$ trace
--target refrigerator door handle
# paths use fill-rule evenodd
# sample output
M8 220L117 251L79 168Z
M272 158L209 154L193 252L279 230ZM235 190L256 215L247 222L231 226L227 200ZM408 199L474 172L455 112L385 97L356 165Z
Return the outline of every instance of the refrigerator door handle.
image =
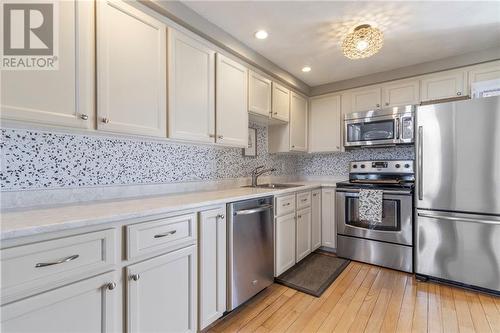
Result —
M418 198L419 200L423 200L423 126L419 126L418 129L418 135L417 156L417 173L418 177L417 178L418 182L417 186Z
M476 223L485 224L500 225L500 220L479 219L477 218L459 217L449 216L437 215L419 212L418 215L420 217L439 219L444 220L459 221Z

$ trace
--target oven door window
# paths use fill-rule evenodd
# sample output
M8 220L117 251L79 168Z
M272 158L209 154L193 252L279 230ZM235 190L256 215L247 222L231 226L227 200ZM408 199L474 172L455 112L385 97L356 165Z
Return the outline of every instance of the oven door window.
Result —
M383 140L395 140L395 122L394 118L389 120L385 120L369 122L365 122L353 123L347 124L347 134L346 136L347 142L372 141Z
M358 197L348 196L345 202L345 224L355 227L374 230L389 231L400 231L401 229L400 213L401 205L400 200L392 199L384 199L383 204L382 219L381 223L375 223L368 221L361 221L359 218L358 210L359 201Z

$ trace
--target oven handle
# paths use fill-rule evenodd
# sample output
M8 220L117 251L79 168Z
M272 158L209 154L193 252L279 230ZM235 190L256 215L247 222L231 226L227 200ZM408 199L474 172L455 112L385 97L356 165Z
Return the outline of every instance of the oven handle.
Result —
M395 119L396 129L396 134L395 139L400 140L401 140L400 135L400 121L402 121L402 118L397 117L399 118Z
M395 190L383 190L383 194L400 195L409 195L413 192L409 191L407 191L401 190L403 191ZM335 191L340 192L357 193L361 190L357 189L346 189L342 188L340 190L339 188Z

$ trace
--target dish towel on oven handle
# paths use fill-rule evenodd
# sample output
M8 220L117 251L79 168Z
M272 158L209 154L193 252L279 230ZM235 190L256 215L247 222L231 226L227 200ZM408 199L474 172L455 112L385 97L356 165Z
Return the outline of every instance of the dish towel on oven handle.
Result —
M383 197L383 190L372 190L360 189L359 194L359 217L360 221L367 222L371 224L378 224L382 223Z

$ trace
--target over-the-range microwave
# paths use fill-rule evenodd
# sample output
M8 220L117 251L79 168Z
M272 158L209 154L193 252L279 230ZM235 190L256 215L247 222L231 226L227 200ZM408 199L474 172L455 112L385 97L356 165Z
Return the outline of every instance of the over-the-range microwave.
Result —
M385 109L347 114L344 117L344 146L348 148L352 147L375 146L387 146L403 144L410 144L414 142L414 125L415 105L408 105L406 106L394 107Z

